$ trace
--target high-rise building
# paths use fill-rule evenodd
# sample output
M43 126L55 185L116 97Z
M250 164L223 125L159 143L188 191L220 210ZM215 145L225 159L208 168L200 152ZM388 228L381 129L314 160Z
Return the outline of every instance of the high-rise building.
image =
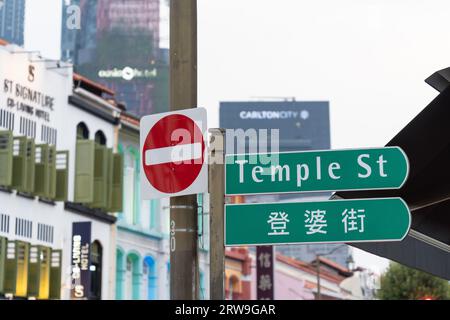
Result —
M272 151L273 142L271 136L271 130L277 129L279 140L278 150L282 152L289 151L323 150L330 149L330 134L329 103L325 101L310 101L306 102L300 101L249 101L245 102L220 102L220 127L227 129L254 129L256 136L249 133L245 139L231 139L227 138L226 153L256 152L249 145L256 137L259 149L262 142L266 142L267 148L258 152ZM276 246L276 251L288 256L308 262L314 261L316 254L325 254L331 252L327 257L343 266L347 266L347 258L351 254L349 246L336 244L319 244L313 245L304 244L300 245L282 245ZM245 196L245 202L268 202L291 201L317 201L329 199L331 193L321 192L317 193L276 195L263 195ZM267 135L258 130L267 129Z
M167 50L159 47L160 17L160 0L64 0L63 4L62 39L61 46L62 60L71 61L74 65L74 69L79 73L105 85L116 92L116 99L125 104L129 112L137 116L164 111L168 110L168 60L166 56ZM67 22L73 12L73 8L78 8L80 15L80 29L72 28Z
M0 38L12 43L22 46L24 43L24 31L25 9L25 0L0 0Z

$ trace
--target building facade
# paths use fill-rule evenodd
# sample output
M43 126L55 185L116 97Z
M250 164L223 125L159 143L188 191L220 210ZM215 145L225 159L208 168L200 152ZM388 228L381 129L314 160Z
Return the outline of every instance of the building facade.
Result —
M61 43L62 60L73 62L78 73L105 85L117 92L116 99L126 105L129 112L137 116L168 111L168 79L169 69L166 49L159 48L160 16L160 0L131 0L127 1L117 0L63 0L62 34ZM73 7L79 8L81 15L80 29L70 28L67 23L71 15Z
M311 300L318 299L317 267L313 263L309 263L290 257L278 253L275 258L276 260L274 271L274 300ZM353 300L361 298L352 294L352 291L343 284L346 281L353 278L353 273L345 267L341 266L334 262L325 258L321 258L319 262L320 264L320 287L321 291L320 300ZM257 290L256 273L256 261L252 260L251 285L251 298L256 299Z
M380 275L368 269L364 268L359 268L354 272L354 276L344 280L340 285L345 288L351 292L353 296L360 300L372 300L377 299L377 293L380 288Z
M122 111L121 120L121 127L119 133L119 151L123 156L124 160L123 177L124 184L123 195L123 210L118 214L117 231L116 270L116 292L115 299L120 300L159 300L170 299L170 266L169 231L170 202L169 198L149 200L142 200L140 194L140 179L146 177L141 175L139 140L139 118ZM199 212L199 278L200 299L205 299L209 298L209 288L206 284L209 282L208 237L207 217L208 205L207 201L203 201L203 195L198 195Z
M123 211L119 213L117 227L116 272L116 300L151 300L168 298L168 288L167 283L169 263L168 249L164 240L165 232L164 220L162 207L167 205L167 201L162 200L142 201L140 195L140 162L139 139L139 120L134 116L122 114L121 119L121 129L119 133L119 151L124 157L124 168Z
M153 43L153 48L156 50L159 46L160 12L160 1L150 0L129 0L125 2L121 0L98 0L98 15L97 26L100 33L105 32L109 32L120 29L126 28L129 30L145 30L150 32Z
M42 58L38 53L27 53L20 47L0 41L0 81L2 85L0 96L0 295L7 298L38 299L114 299L115 255L116 246L115 213L122 210L122 156L117 153L117 137L120 119L120 109L105 97L115 93L91 81L73 73L70 65L63 65Z
M377 285L377 277L370 271L360 268L351 270L329 259L322 257L310 263L280 254L276 254L274 266L273 287L274 300L313 300L318 299L318 269L316 263L319 262L320 294L320 300L369 300L374 299L374 295ZM244 246L237 248L226 248L225 255L225 300L257 300L257 266L258 260L253 252Z
M252 259L247 248L242 247L240 248L227 248L225 251L225 300L251 300L251 273Z
M22 46L24 43L24 32L25 10L25 0L2 0L0 3L0 38L12 43Z

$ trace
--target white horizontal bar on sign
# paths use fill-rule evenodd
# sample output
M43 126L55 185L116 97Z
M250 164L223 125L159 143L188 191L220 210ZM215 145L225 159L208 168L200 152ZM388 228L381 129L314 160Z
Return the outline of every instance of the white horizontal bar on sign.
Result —
M191 160L198 159L202 157L202 143L195 143L193 144L185 144L168 147L161 148L148 150L145 153L145 166L155 165L173 162L181 162Z

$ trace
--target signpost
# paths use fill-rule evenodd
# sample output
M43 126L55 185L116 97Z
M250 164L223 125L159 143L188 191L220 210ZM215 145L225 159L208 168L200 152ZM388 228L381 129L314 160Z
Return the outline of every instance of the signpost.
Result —
M195 299L198 295L197 226L197 206L195 194L207 192L207 174L205 138L207 127L206 109L200 108L193 108L146 116L141 119L140 127L141 167L146 178L141 179L141 197L145 200L156 198L171 197L170 239L171 285L171 299ZM182 8L182 2L177 1L174 11L179 12ZM175 77L172 82L181 85L180 79Z
M296 193L303 192L401 188L408 176L409 166L405 153L398 147L363 149L229 155L223 156L223 132L219 131L212 134L215 147L211 147L210 157L225 160L210 165L209 190L211 194L211 298L223 300L224 246L257 245L257 269L258 299L273 299L274 289L274 251L269 245L311 243L338 243L403 240L409 230L411 222L410 212L405 202L399 198L345 200L293 203L224 204L225 195ZM206 127L206 109L196 108L146 116L141 119L141 167L146 179L141 179L141 199L171 197L171 235L170 239L171 261L171 299L194 299L197 295L198 276L196 210L195 200L191 195L206 192L208 188L205 139Z
M231 204L225 206L225 246L313 243L338 243L384 241L401 241L409 231L411 220L410 212L405 202L400 198L385 198L377 199L338 200L315 202L287 203Z
M399 147L388 147L384 148L293 152L233 155L226 155L225 170L226 180L225 191L226 195L285 193L320 191L361 190L368 189L393 189L400 188L405 183L409 171L408 160L404 152Z

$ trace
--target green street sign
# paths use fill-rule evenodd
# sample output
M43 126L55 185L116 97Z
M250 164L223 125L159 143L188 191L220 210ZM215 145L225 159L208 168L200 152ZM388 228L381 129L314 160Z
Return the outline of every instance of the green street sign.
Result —
M225 206L225 246L294 244L303 243L340 243L386 241L401 241L408 233L411 222L411 215L405 202L400 198L384 198L378 199L338 200L315 202L243 204L231 204Z
M401 188L407 178L409 170L409 164L406 154L398 147L388 147L384 148L291 152L230 155L225 156L225 195L266 194L323 191L362 190L373 189L394 189Z

